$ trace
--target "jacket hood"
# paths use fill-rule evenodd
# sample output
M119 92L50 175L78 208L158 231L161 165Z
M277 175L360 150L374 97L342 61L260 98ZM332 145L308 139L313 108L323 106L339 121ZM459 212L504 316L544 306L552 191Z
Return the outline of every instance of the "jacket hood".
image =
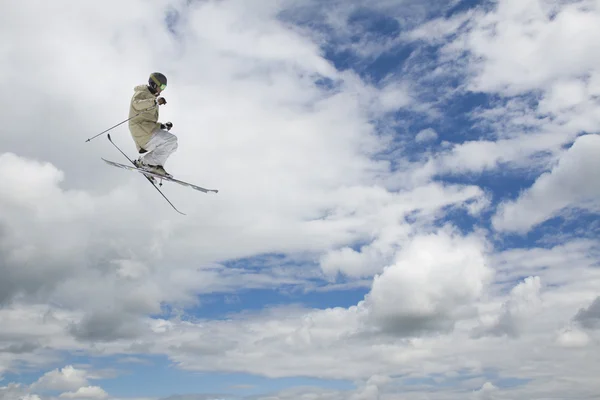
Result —
M134 87L134 91L138 92L143 91L148 91L150 94L150 92L147 85L138 85Z
M157 96L157 93L152 90L148 85L139 85L135 87L134 90L137 93L142 92L146 92L153 96Z

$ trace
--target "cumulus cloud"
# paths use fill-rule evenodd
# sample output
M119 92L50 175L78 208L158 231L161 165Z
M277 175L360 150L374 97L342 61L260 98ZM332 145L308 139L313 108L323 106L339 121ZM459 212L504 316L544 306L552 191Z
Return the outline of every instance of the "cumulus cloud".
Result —
M394 263L377 276L369 293L364 300L351 307L314 310L295 307L279 307L253 315L231 315L228 321L208 321L200 323L171 321L152 321L153 334L147 334L137 340L153 353L166 354L180 367L200 371L216 370L258 373L273 377L305 374L310 369L319 367L321 376L333 378L360 379L366 374L370 376L404 370L402 364L427 357L428 352L416 344L397 342L401 338L417 337L424 333L448 332L457 323L477 316L475 306L491 276L486 255L486 243L476 236L463 237L455 232L444 230L434 234L412 238L398 254ZM126 343L105 345L97 342L96 347L105 354L127 348ZM376 392L374 383L382 384L386 381L374 379L364 390L365 394ZM362 362L357 364L351 360L361 353ZM402 356L389 352L390 347L398 349ZM346 351L353 347L351 354Z
M64 194L58 187L58 183L62 178L62 173L51 165L23 159L13 154L0 154L1 179L5 180L0 193L0 224L1 228L0 245L3 250L0 259L0 270L3 276L0 286L0 303L5 303L21 291L31 293L50 285L67 276L81 254L77 251L80 246L78 242L85 239L85 234L82 230L77 233L66 231L62 238L62 242L53 245L43 238L50 228L55 227L62 222L67 222L80 211L85 215L91 213L90 200L86 194L73 192Z
M122 339L133 339L141 335L145 328L138 316L116 311L117 312L107 312L99 311L88 314L82 321L70 327L70 333L78 340L94 342L99 341L112 341Z
M584 75L597 65L597 52L590 51L598 46L593 33L598 31L598 20L600 16L597 3L590 1L567 4L537 0L509 0L497 4L494 10L474 20L474 29L470 32L468 45L473 54L473 69L478 72L477 79L473 81L473 89L487 91L496 90L511 94L526 92L558 79Z
M88 399L95 399L102 400L108 398L108 394L101 388L96 386L89 386L85 387L80 387L77 391L73 392L67 392L63 393L59 396L60 398L81 400Z
M499 398L495 395L499 391L498 387L497 387L490 382L486 382L481 388L481 389L474 393L473 397L471 397L475 400L493 400Z
M566 348L579 348L586 347L590 342L590 338L588 334L581 330L576 328L568 327L570 328L563 329L557 336L556 340L559 345Z
M482 293L491 276L491 271L487 263L485 253L485 244L476 236L463 238L443 231L433 235L416 237L397 255L394 264L386 268L383 273L375 277L371 291L366 299L366 303L374 319L388 332L401 335L411 335L426 331L449 330L460 316L469 314L469 309Z
M89 385L89 379L98 379L98 375L89 372L85 370L76 368L70 365L47 372L29 386L15 384L11 384L5 387L0 387L0 399L21 400L49 400L58 398L73 399L77 400L92 399L103 400L105 399L118 400L109 396L105 390L98 386L93 386ZM58 397L50 396L48 392L56 392L60 393Z
M597 4L509 0L419 25L435 10L438 16L463 3L378 0L367 5L358 1L268 1L253 4L240 0L214 2L132 1L94 4L59 1L9 4L0 34L20 39L0 48L5 91L11 93L0 139L0 238L0 373L15 373L24 365L43 375L30 387L10 383L0 389L0 399L45 400L44 391L60 391L59 398L116 400L92 382L92 373L69 366L42 374L65 353L166 357L178 368L197 371L250 373L270 377L304 376L354 381L355 391L297 388L261 396L266 399L395 399L399 387L406 399L497 398L589 397L598 391L596 308L598 239L512 248L502 240L504 232L526 231L571 206L596 211L597 135L575 136L597 129L600 74L597 70ZM99 156L121 157L102 137L86 144L84 139L124 119L132 88L155 70L166 72L170 81L160 119L172 120L181 145L166 167L182 179L221 189L219 196L207 196L165 183L164 190L189 217L177 217L140 176L103 165ZM235 296L238 289L294 289L298 291L318 289L368 287L366 298L344 306L280 306L198 321L188 310L202 310L205 293ZM441 107L469 91L489 96L489 103L464 114L486 137L461 143L461 135L436 147L438 136L449 136ZM489 194L478 176L467 185L463 175L517 166L531 175L559 160L557 165L514 200L502 189ZM381 81L364 77L364 64L418 43L427 43ZM407 127L406 136L427 148L426 155L398 152L385 157L398 126ZM363 58L358 69L340 67L324 57L330 51ZM114 140L133 156L133 146L125 128L113 131ZM393 29L393 38L384 38L373 33L369 18ZM496 232L488 234L487 212L498 197L503 202L492 221ZM487 374L520 379L509 391ZM430 52L440 65L429 65L418 57ZM227 307L244 310L246 296ZM417 109L420 113L404 119L404 112ZM189 394L190 399L220 397ZM342 43L326 41L329 33Z
M534 226L557 214L564 209L578 207L594 211L600 210L600 204L597 199L600 195L600 181L596 178L596 172L600 167L600 162L597 156L600 151L600 135L586 135L578 138L572 146L563 154L558 163L551 171L541 175L531 187L524 192L515 201L508 201L500 205L493 219L494 227L499 230L508 231L526 232Z
M436 184L428 184L403 193L394 194L378 190L361 194L356 190L340 192L342 198L352 195L351 206L340 204L335 211L334 218L360 225L364 234L357 238L358 244L347 245L327 251L320 258L320 267L329 278L339 273L354 278L371 277L380 272L393 261L398 250L420 229L427 229L439 215L439 209L454 207L458 209L466 209L469 213L476 214L486 202L486 197L483 191L474 186L459 186L451 188ZM414 223L407 222L412 218ZM375 203L379 207L372 207Z
M66 391L75 391L80 388L88 385L88 375L85 370L77 369L70 365L63 368L50 371L45 374L32 385L32 390L48 390L65 392Z
M0 400L41 400L39 396L35 395L31 395L27 393L27 388L19 384L11 383L6 386L0 386Z
M476 337L484 334L495 335L507 335L512 338L519 336L526 327L534 313L539 310L541 303L540 293L541 287L541 281L539 277L528 277L512 289L508 300L502 305L502 309L499 315L492 321L484 321L484 325L480 327L474 332Z
M575 316L573 320L581 324L584 328L591 329L596 329L600 328L600 295L588 306L590 307L580 309Z

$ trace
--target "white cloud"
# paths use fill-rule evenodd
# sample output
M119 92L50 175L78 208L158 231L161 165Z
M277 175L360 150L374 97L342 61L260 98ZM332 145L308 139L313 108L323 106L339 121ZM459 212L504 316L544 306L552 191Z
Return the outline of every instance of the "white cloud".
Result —
M490 382L486 382L481 388L481 389L474 394L473 399L480 400L493 400L499 398L495 395L499 391L498 387L497 387Z
M558 287L566 287L574 292L584 296L583 299L593 299L595 281L598 276L594 267L598 257L598 242L594 240L573 240L569 241L557 239L561 244L536 247L508 249L494 255L494 265L496 272L496 283L505 291L507 286L528 276L539 276L547 286ZM579 301L583 297L577 296Z
M439 54L444 65L431 74L462 73L471 66L464 87L505 96L495 105L468 115L492 133L483 140L448 145L422 164L398 159L398 171L373 156L388 145L389 137L376 135L377 120L402 108L423 108L410 76L389 76L382 85L369 85L352 71L339 72L323 57L319 33L278 21L279 11L314 6L313 2L205 2L161 1L117 3L87 4L62 1L9 4L0 34L20 40L0 47L5 92L11 93L0 137L0 180L0 303L0 373L13 372L23 365L44 372L65 351L108 355L165 355L181 369L262 374L269 377L310 376L357 381L356 391L298 389L272 394L268 399L396 399L399 386L407 399L486 398L588 397L598 391L598 334L594 304L600 277L597 271L598 240L572 240L561 246L494 251L484 230L461 234L452 228L437 229L452 208L483 218L492 197L476 186L430 182L438 174L479 172L509 165L535 172L561 156L559 164L513 202L505 202L494 221L499 230L526 230L569 206L594 209L597 135L582 136L563 154L562 146L600 123L594 97L600 93L596 38L598 11L595 2L554 6L534 0L500 2L491 12L476 11L429 23L389 41L363 37L347 47L370 59L406 40L424 40L435 45L452 40ZM141 177L103 165L98 157L121 157L103 138L84 144L84 139L124 118L132 88L156 69L167 73L170 82L161 118L173 121L181 146L167 165L180 178L221 189L218 196L205 196L174 185L164 189L188 217L177 217ZM232 316L228 319L195 321L183 312L184 306L203 306L201 294L245 288L277 288L284 283L312 291L322 272L330 278L341 272L348 281L332 288L366 286L375 275L368 297L354 306L318 309L283 307ZM34 387L63 391L62 398L110 398L103 389L89 384L93 373L68 367L45 373ZM373 6L409 30L423 18L431 4L380 0ZM344 2L332 2L317 11L347 40L361 30L344 20L355 8L336 9ZM223 261L281 252L292 264L250 260L253 270L221 266ZM50 400L24 386L10 385L0 388L0 399ZM519 387L499 390L501 385L484 372L495 370L501 377L531 380ZM163 24L166 9L180 12L175 36ZM117 129L112 136L131 155L133 148L126 129ZM419 144L438 139L436 131L409 132ZM149 319L166 305L182 318ZM330 77L336 89L318 87L315 78ZM484 331L511 334L471 336L478 326ZM393 119L383 121L385 134L397 123ZM589 326L566 325L577 316ZM473 56L467 59L452 58L465 50ZM537 105L530 101L531 90L536 90Z
M414 334L422 331L451 329L457 319L470 314L469 309L482 293L491 276L491 271L487 263L485 253L485 244L476 236L463 238L443 231L433 235L417 237L399 252L393 265L385 269L381 275L375 277L372 289L365 301L375 321L394 334Z
M507 335L513 337L521 335L523 331L527 329L532 317L540 308L542 301L540 297L541 281L539 277L528 277L512 289L508 300L502 306L501 312L492 321L484 321L484 324L475 331L477 335L485 334L494 335Z
M573 79L568 81L559 81L553 84L539 104L539 111L543 113L559 113L573 107L583 104L589 97L586 83L580 80Z
M46 373L31 386L33 390L73 391L88 385L87 373L85 370L77 369L70 365L60 369L56 369Z
M464 24L468 23L473 16L473 12L467 12L463 13L459 13L449 18L438 18L431 20L419 25L407 35L413 40L423 40L432 43L443 43L450 35L455 34Z
M452 35L441 52L444 62L433 75L443 73L465 79L460 92L491 94L491 105L467 113L476 126L481 127L486 136L478 140L455 144L449 151L432 156L432 170L443 173L459 174L506 168L539 172L555 161L563 146L574 140L582 132L595 132L600 122L600 110L595 98L598 88L598 52L593 51L598 45L593 32L599 29L600 9L595 1L581 1L576 3L550 2L539 0L509 0L496 3L487 11L480 9L452 17L440 34L428 33L427 25L413 33L417 39L438 40L440 36Z
M589 329L600 329L600 295L588 306L590 307L580 309L576 315L573 319L583 327Z
M420 143L432 141L436 140L438 137L438 135L436 131L430 128L421 131L416 135L415 140L416 142Z
M321 376L333 378L361 379L366 375L383 374L405 371L405 363L430 357L426 346L398 341L400 337L412 337L419 331L446 330L454 323L473 317L476 303L489 274L483 252L483 245L477 237L462 238L449 232L441 232L435 235L414 238L398 256L395 264L387 269L378 277L365 301L347 309L337 308L318 310L285 307L249 316L232 316L228 321L207 321L200 323L181 321L151 321L153 328L135 341L148 352L168 355L182 368L205 371L211 370L249 372L274 377L305 374L312 369L319 368ZM129 350L129 341L107 343L96 342L96 348L105 355ZM380 337L372 331L383 328L384 336ZM363 361L358 364L354 361L358 355ZM403 289L389 294L390 288ZM397 348L400 353L390 352L390 348ZM366 388L365 392L371 393L375 388ZM430 254L437 254L439 259L432 258ZM380 347L373 348L374 343L380 343Z
M559 333L556 340L559 345L568 348L582 348L587 346L590 342L590 337L585 332L580 330L576 328L566 328Z
M25 393L27 392L26 388L19 384L10 383L6 386L0 386L0 400L42 400L36 395L32 395Z
M96 399L100 400L108 398L108 394L101 388L96 386L89 386L85 387L80 387L77 391L73 392L67 392L63 393L58 397L62 398L79 400L90 399Z
M552 171L541 175L531 187L523 193L514 201L506 202L499 206L498 210L493 220L494 227L499 230L526 232L536 225L554 216L567 207L578 207L585 208L591 211L599 211L600 182L596 177L596 172L600 167L600 162L597 156L600 151L600 135L586 135L578 138L571 148L566 151Z
M362 234L355 241L363 243L358 250L347 245L326 252L320 259L320 265L326 276L335 276L338 272L353 278L370 277L382 271L383 267L390 264L399 248L418 230L429 231L434 219L439 218L439 210L445 207L453 206L466 209L471 213L476 214L486 202L484 193L476 186L463 186L447 187L433 183L414 188L410 191L393 194L379 190L366 191L353 189L340 192L338 205L330 218L348 224ZM407 218L414 218L414 223L408 223Z
M399 83L393 82L391 84L385 85L377 95L378 105L374 108L382 113L395 111L413 103L413 100L410 96L410 92L408 88Z
M332 274L341 270L343 270L347 275L354 276L359 276L370 269L370 264L374 261L371 260L362 253L348 247L343 248L329 253L324 256L321 261L321 265L325 273Z
M473 90L498 91L510 94L516 94L539 88L560 79L580 77L597 68L598 62L598 42L593 39L599 34L600 9L595 1L584 1L571 4L560 4L538 0L509 0L497 3L495 10L475 20L473 28L468 35L466 44L473 53L473 60L479 60L472 65L478 75L472 85Z

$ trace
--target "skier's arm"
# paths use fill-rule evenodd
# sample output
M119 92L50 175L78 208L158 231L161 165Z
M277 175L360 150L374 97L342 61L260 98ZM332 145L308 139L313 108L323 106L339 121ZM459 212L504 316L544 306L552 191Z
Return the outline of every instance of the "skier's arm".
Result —
M132 105L135 110L140 111L154 106L157 104L156 99L152 98L148 99L137 99L132 101Z

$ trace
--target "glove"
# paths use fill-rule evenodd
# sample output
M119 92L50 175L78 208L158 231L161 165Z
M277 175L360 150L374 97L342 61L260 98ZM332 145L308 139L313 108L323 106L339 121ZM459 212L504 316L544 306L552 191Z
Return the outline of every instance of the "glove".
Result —
M172 128L173 124L170 122L165 123L167 124L162 124L162 122L160 126L164 131L164 129L169 130Z
M157 101L159 105L163 105L167 103L165 99L163 97L159 97L157 100Z

